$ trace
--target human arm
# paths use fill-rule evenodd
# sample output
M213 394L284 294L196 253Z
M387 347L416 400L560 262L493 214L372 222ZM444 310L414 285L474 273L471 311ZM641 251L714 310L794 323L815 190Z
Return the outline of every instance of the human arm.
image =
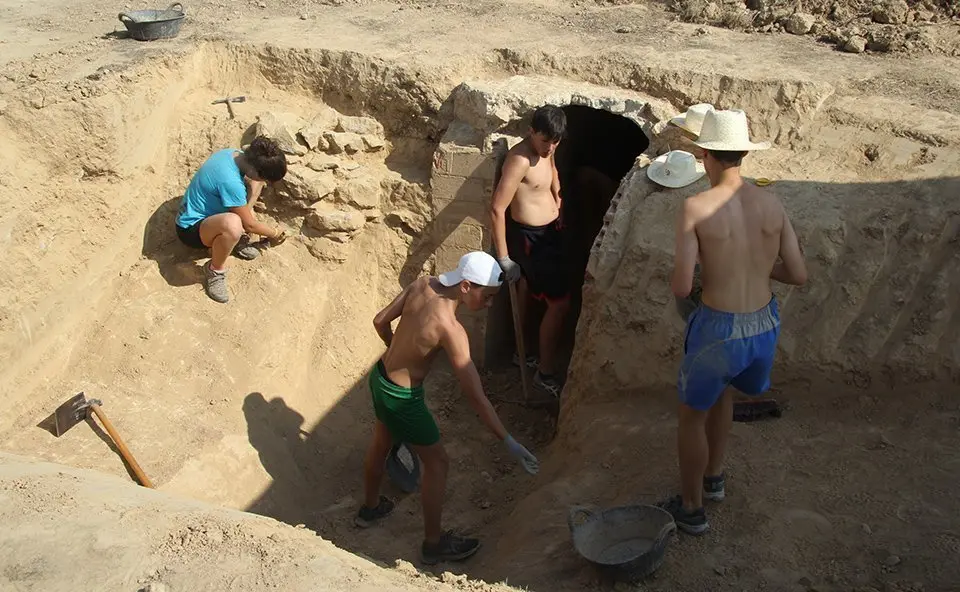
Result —
M551 185L551 190L559 211L561 209L562 201L560 190L561 189L559 175L555 160L555 154L551 154L551 162L553 178Z
M798 238L785 211L783 215L783 225L780 235L780 245L779 254L780 260L775 263L769 277L778 282L800 286L807 282L807 271L802 252L800 248Z
M535 474L539 469L539 462L534 455L521 445L508 434L491 403L484 393L479 374L469 352L469 342L466 331L460 324L454 321L444 327L444 333L441 341L461 386L471 406L480 418L482 423L496 436L521 463L528 473Z
M675 233L675 258L673 274L671 280L671 287L674 295L679 298L687 298L691 293L693 286L694 270L698 260L699 244L696 233L697 209L692 200L686 199L678 216Z
M249 185L238 180L221 184L219 189L224 206L231 212L237 214L240 218L245 232L256 234L270 239L272 244L278 244L285 239L285 234L279 229L273 229L257 220L253 210L253 205L257 200L264 184L262 182L250 181Z
M451 322L444 330L442 344L448 356L457 378L471 406L479 416L483 424L501 440L507 438L507 433L496 412L484 393L479 374L470 356L468 336L464 328L458 322Z
M389 347L392 340L393 334L391 326L392 321L401 315L408 294L412 285L410 284L388 305L384 308L374 317L373 322L375 328L382 341Z
M255 180L245 177L245 181L247 186L247 203L251 208L256 204L266 183L262 181Z
M516 193L529 167L529 162L521 156L508 153L502 167L499 181L492 197L490 213L493 242L498 261L503 269L507 281L513 282L520 278L520 266L510 259L506 239L506 212Z
M270 239L271 243L275 245L280 243L285 237L285 233L280 229L273 229L257 220L252 208L252 204L242 206L229 208L230 211L238 215L240 218L245 232L256 234Z

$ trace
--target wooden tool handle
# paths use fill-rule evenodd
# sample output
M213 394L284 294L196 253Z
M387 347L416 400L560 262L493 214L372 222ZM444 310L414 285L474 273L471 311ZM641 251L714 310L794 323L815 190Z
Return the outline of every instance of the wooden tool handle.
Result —
M100 421L116 445L123 457L133 470L137 478L142 485L149 488L154 488L154 486L138 464L129 450L101 409L99 405L92 403L90 408Z
M523 335L523 328L520 316L518 299L516 285L512 282L508 282L509 293L510 297L517 351L520 361L520 368L523 393L525 402L530 402L527 376L526 357Z

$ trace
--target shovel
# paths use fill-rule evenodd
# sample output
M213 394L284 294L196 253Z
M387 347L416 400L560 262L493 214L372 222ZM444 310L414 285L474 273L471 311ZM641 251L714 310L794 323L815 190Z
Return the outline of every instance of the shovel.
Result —
M155 487L143 471L102 410L100 399L86 399L85 394L81 392L60 405L54 413L54 435L59 437L75 425L88 417L91 411L100 421L116 445L123 458L132 469L141 485L150 488Z

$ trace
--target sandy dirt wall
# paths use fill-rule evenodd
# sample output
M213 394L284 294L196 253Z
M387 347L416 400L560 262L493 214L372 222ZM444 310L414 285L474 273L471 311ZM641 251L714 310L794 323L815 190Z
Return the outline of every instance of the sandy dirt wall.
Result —
M276 589L288 591L327 590L339 592L480 590L509 592L511 588L471 581L445 573L442 580L418 573L411 564L399 562L393 570L346 552L304 528L298 528L260 516L223 508L136 486L105 474L0 453L0 518L5 526L0 533L0 561L5 566L0 578L2 589L58 591L79 590L175 592L182 590L232 591Z

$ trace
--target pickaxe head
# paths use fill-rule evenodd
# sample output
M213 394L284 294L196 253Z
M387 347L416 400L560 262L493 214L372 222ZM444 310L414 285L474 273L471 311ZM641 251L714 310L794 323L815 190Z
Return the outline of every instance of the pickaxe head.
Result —
M91 405L100 405L100 401L96 399L87 400L84 393L82 391L59 406L54 413L54 434L58 437L67 431L75 425L86 418Z
M232 103L240 103L245 102L246 99L245 96L238 96L236 97L227 97L223 99L219 99L212 102L212 104L218 104L222 103L226 104L230 118L230 119L234 119L234 112L232 107Z
M235 97L227 97L223 99L220 99L212 101L212 104L229 103L240 103L245 102L246 98L245 96L237 96Z

